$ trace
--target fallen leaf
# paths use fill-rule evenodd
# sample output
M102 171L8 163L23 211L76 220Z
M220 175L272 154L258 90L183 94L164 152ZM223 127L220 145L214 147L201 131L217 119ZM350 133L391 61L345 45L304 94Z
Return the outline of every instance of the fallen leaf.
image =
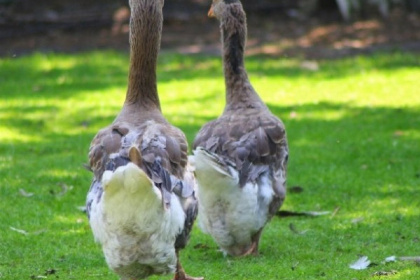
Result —
M364 218L363 217L360 217L352 219L351 223L352 222L354 224L356 224L364 220Z
M398 257L399 260L404 261L411 261L420 262L420 256L401 256L403 257Z
M397 274L397 271L393 270L389 271L378 271L372 274L374 276L386 276L393 275Z
M39 275L40 276L31 275L31 277L29 278L34 279L47 279L47 276Z
M366 256L362 256L355 262L349 266L351 268L357 270L362 270L367 268L371 263L368 259L368 257Z
M79 209L77 210L84 212L85 214L87 210L86 206L79 206L75 208Z
M17 232L24 235L28 235L29 233L27 231L20 229L15 228L10 226L9 228L13 231Z
M58 197L64 196L68 191L73 189L73 186L68 186L68 185L64 183L61 183L59 184L62 189L61 192L60 192L56 194L54 194Z
M34 195L34 193L31 193L27 192L23 189L19 189L19 193L23 196L26 197L30 197Z
M294 233L300 235L306 234L305 233L309 230L298 231L293 223L290 223L289 226L290 230Z
M26 231L27 230L19 229L15 228L10 226L9 228L12 230L24 235L38 235L42 233L47 231L46 229L42 229L31 233Z
M385 258L385 262L395 262L396 260L396 256L392 256Z
M298 112L293 111L291 112L290 113L290 118L292 119L296 118L298 114L296 113Z
M317 71L319 70L319 66L317 62L315 61L303 61L300 65L301 68L304 69L312 71Z
M400 130L396 130L395 132L394 130L394 135L395 137L399 137L404 135L404 132Z
M338 205L334 210L331 215L331 217L333 217L339 212L340 208Z

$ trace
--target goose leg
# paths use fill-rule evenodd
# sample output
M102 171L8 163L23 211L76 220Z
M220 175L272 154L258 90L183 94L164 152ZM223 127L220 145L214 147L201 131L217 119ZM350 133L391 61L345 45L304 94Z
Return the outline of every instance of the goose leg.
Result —
M176 250L177 262L176 271L173 280L204 280L204 278L202 277L192 277L186 274L179 260L179 254Z
M259 242L263 228L261 228L252 238L252 242L250 248L246 251L245 252L242 256L254 255L254 256L258 255Z

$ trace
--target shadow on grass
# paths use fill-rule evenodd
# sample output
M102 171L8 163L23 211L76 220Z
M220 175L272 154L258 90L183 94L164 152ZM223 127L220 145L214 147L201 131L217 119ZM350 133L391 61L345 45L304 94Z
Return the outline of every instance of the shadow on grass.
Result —
M285 107L268 104L273 113L282 118L286 125L291 153L291 159L289 175L295 181L303 174L317 184L329 182L329 177L333 172L335 180L347 182L353 176L361 177L374 176L368 180L375 183L402 184L413 182L410 178L415 179L420 171L418 162L420 134L417 127L420 122L420 108L405 108L397 109L381 107L371 108L329 103L321 103L290 107ZM2 117L2 126L17 128L17 133L40 136L33 141L27 140L22 142L0 143L1 154L27 158L30 163L50 168L54 167L75 170L85 161L90 141L97 131L90 129L102 123L109 124L115 117L114 113L89 116L89 110L81 112L77 110L68 118L74 126L71 133L59 129L53 130L45 124L49 120L25 118L26 113L45 110L54 111L54 106L41 106L23 107L19 115L13 115L11 110L7 117ZM182 129L191 143L201 126L213 118L196 117L186 114L172 123ZM17 166L9 165L2 168L1 173L5 175L15 170ZM336 112L338 117L334 119L324 118L322 114L324 112ZM67 157L74 164L76 159L84 159L74 166L65 165ZM319 170L316 174L304 174L313 170ZM168 119L175 117L167 114Z
M380 253L394 254L397 249L414 254L413 244L419 233L415 230L419 217L420 202L416 197L420 183L419 144L420 107L394 109L385 107L358 107L348 104L325 102L290 107L268 104L273 113L282 118L287 127L290 150L288 186L299 185L305 189L302 194L288 194L285 206L290 210L331 210L339 206L341 210L335 219L312 219L274 220L263 235L261 263L267 270L277 272L279 259L285 259L287 269L295 279L308 279L306 275L332 277L336 267L359 254ZM116 110L96 111L96 103L74 109L62 115L59 121L54 120L55 113L59 113L60 107L33 102L29 105L22 101L29 97L69 99L87 92L126 86L126 56L108 60L106 54L95 54L88 66L79 61L72 61L70 56L63 56L66 63L58 67L41 66L33 65L22 70L10 65L0 71L7 74L0 79L12 79L19 76L14 85L7 84L6 88L18 90L20 80L25 78L37 80L34 90L9 91L1 97L21 105L1 106L1 125L13 129L17 135L25 135L26 139L0 143L0 196L4 199L0 205L0 224L25 228L31 226L34 232L46 223L56 234L53 245L59 247L60 242L70 244L76 240L80 246L80 252L73 251L67 266L72 262L83 264L84 244L93 242L90 235L84 242L77 238L87 236L88 228L81 229L68 221L48 220L58 215L73 216L77 206L83 205L92 175L81 167L86 162L89 144L98 128L112 122L121 105L115 105ZM248 58L250 74L274 75L300 78L304 75L335 78L360 72L361 64L370 69L381 66L391 70L415 66L415 58L407 63L397 57L389 61L384 55L376 62L361 62L348 71L345 66L353 67L351 58L315 73L304 71L295 63L265 62L259 57ZM161 81L188 80L217 77L222 82L220 64L213 58L165 57L159 77ZM234 260L227 267L219 252L206 253L192 248L200 242L210 242L196 233L188 249L193 258L210 266L214 265L227 272L228 277L247 279L249 261ZM202 125L217 116L202 116L197 111L181 114L166 114L167 118L184 131L190 143ZM30 253L33 246L28 238L15 257L29 256L40 263L46 260ZM288 230L286 225L292 221L299 228L311 227L307 235L298 235ZM58 192L60 183L75 187L63 198L57 198L51 192ZM96 253L89 252L89 264L97 268L104 266L104 262L92 260L95 256L102 257L99 248ZM190 96L201 103L213 101L216 92L202 97ZM304 267L307 260L312 260L307 269L290 269L297 260ZM18 194L20 188L36 194L31 200ZM5 239L5 244L21 244L10 233ZM172 100L175 106L190 100L186 98ZM364 222L352 223L351 219L364 216ZM42 244L48 244L48 234ZM95 79L87 79L91 74Z
M0 82L14 80L12 87L6 85L2 90L2 99L13 99L18 97L45 98L58 98L63 99L85 94L90 91L98 92L112 87L125 89L127 81L128 61L128 55L110 51L108 52L97 52L80 54L77 58L71 55L57 54L36 54L36 56L19 58L19 63L14 63L14 59L6 59L0 61L1 69ZM364 71L379 69L390 71L394 71L398 69L418 67L420 63L419 55L395 52L375 54L369 57L363 56L341 60L331 63L326 67L322 66L320 71L312 71L303 69L298 60L286 60L282 58L265 56L251 56L246 58L246 66L250 76L278 76L290 79L305 77L309 78L313 77L325 79L332 79L359 74ZM221 58L213 56L194 55L184 56L168 54L160 58L158 68L158 81L162 83L174 81L202 79L223 79ZM20 84L26 84L28 79L36 81L30 90L26 88L19 89Z

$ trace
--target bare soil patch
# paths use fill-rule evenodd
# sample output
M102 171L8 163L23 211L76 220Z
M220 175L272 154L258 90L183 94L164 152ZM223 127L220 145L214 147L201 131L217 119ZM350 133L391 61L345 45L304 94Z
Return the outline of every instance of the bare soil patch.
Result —
M264 54L278 56L297 56L308 59L334 58L382 50L387 51L396 49L416 52L420 52L420 15L410 14L402 10L394 9L387 19L379 18L371 18L348 23L343 22L338 14L330 11L301 20L276 12L248 13L248 38L247 51L249 55ZM12 21L0 21L0 56L16 56L36 51L47 52L76 52L100 49L112 49L128 51L128 23L129 11L125 8L110 7L98 13L95 9L85 11L85 15L59 14L45 14L33 17L22 15ZM170 50L185 53L197 53L216 54L220 52L219 28L216 20L207 18L202 9L186 14L180 9L171 9L165 7L165 19L162 40L162 51Z

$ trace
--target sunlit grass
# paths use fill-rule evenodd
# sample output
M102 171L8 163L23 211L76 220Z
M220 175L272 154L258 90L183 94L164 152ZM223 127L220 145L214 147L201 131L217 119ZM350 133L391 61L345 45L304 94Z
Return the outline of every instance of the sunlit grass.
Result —
M248 57L246 63L252 83L273 112L283 120L287 128L290 150L288 186L302 186L303 193L289 193L283 208L292 211L336 211L329 215L315 218L295 217L280 219L275 217L265 230L261 242L261 255L254 258L224 258L210 237L195 229L189 247L181 253L183 264L190 275L202 275L209 279L371 279L375 271L398 271L386 279L420 279L420 267L412 262L381 263L387 256L412 256L420 254L420 201L417 196L420 179L420 57L416 54L393 52L329 61L318 61L318 71L306 70L299 59L275 57ZM84 203L92 175L81 166L86 162L89 143L99 129L113 121L123 102L126 89L128 62L128 54L109 51L84 53L75 55L55 54L35 54L19 58L0 58L0 279L35 279L39 276L53 279L118 279L107 267L99 247L95 244L85 215L79 209ZM165 117L184 131L190 142L203 124L219 115L224 109L224 81L219 57L162 53L159 60L158 73L160 99ZM365 254L378 265L363 271L353 271L347 266ZM288 228L291 223L297 229L306 233L298 235ZM170 275L150 279L171 279ZM52 275L46 275L51 268L57 271Z

